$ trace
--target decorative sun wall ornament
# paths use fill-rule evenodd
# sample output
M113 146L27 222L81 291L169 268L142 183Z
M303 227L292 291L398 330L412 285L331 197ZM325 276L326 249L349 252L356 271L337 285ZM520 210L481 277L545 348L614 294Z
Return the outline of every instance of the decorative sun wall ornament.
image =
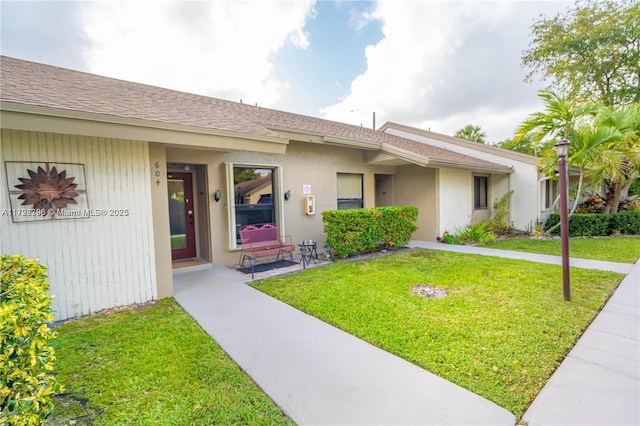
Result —
M33 209L44 210L45 215L50 212L60 210L66 208L68 204L77 204L75 197L79 197L79 193L75 191L77 184L73 183L75 177L66 178L66 169L58 173L56 167L52 167L48 172L39 166L37 172L27 169L30 178L17 178L23 183L20 185L15 185L15 187L22 190L22 194L17 198L23 200L22 205L33 205Z
M4 161L5 166L7 190L9 197L11 218L13 223L87 219L91 219L87 190L87 182L84 164L76 163L25 161Z

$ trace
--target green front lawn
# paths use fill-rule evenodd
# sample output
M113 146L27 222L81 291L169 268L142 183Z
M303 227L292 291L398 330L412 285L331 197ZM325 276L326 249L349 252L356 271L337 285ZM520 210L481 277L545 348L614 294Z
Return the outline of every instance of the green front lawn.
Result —
M164 299L156 304L139 309L122 311L109 315L97 315L65 324L57 328L59 337L53 341L57 357L56 372L69 395L57 398L53 424L69 424L69 420L76 420L76 424L129 425L176 425L247 424L258 425L293 424L278 408L173 299Z
M622 279L623 275L607 272L572 269L572 302L563 302L561 270L558 266L490 257L426 250L411 250L394 255L357 262L342 262L253 283L258 289L474 392L521 416L526 408ZM409 292L414 285L430 285L446 289L449 295L440 299L429 299Z
M570 257L625 263L635 263L640 257L640 236L626 236L624 237L604 237L582 238L571 238L569 242ZM541 240L522 238L510 238L504 240L492 242L485 245L485 247L499 249L554 255L561 256L561 239Z

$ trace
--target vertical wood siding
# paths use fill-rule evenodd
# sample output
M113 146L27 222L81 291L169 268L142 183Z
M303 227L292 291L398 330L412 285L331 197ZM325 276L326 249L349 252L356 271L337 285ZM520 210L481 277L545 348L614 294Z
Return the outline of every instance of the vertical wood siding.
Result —
M1 254L23 254L31 258L38 258L48 269L51 291L55 296L53 304L57 320L84 315L107 308L145 302L157 298L149 177L150 173L148 143L142 142L2 129L2 177L3 207L9 208L4 161L25 161L81 163L85 166L88 202L91 209L128 209L129 216L103 216L86 219L73 219L20 223L12 223L10 216L2 215L0 219L2 229Z

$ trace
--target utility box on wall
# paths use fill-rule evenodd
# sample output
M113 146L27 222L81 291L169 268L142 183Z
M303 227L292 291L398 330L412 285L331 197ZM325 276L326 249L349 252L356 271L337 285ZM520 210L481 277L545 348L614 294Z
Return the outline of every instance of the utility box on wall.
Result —
M305 203L305 214L308 215L315 215L315 197L312 195L309 195L304 198Z

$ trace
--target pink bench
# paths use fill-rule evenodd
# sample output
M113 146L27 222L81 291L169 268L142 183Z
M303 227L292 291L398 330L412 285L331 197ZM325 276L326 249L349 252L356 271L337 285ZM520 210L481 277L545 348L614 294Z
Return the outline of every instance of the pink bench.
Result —
M284 259L285 253L289 255L292 263L293 261L293 252L295 248L291 241L291 236L282 236L276 224L269 223L242 226L239 231L242 247L240 262L240 266L244 266L245 261L249 260L252 273L252 280L254 277L254 269L256 262L256 258L270 256L276 256L276 260Z

